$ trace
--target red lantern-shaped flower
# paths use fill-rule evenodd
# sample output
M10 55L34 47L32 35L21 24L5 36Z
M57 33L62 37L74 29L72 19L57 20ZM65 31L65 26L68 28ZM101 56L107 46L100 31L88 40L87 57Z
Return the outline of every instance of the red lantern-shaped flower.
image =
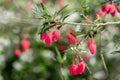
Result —
M21 54L21 50L19 49L15 49L14 52L15 55L19 57Z
M52 41L56 42L59 38L60 36L60 31L57 29L55 29L52 34Z
M83 62L79 62L78 65L79 74L82 74L84 72L85 68L85 63Z
M71 44L75 44L78 40L78 39L74 34L72 31L67 31L66 36L68 40Z
M45 33L44 31L42 34L41 32L40 38L41 40L45 40L47 35L46 31Z
M101 10L100 9L97 13L97 15L101 16L99 17L104 17L105 16L105 12L104 12Z
M78 65L74 64L71 64L69 67L70 74L75 75L79 74Z
M117 7L117 10L120 14L120 3Z
M87 45L91 53L91 54L95 54L96 52L96 45L94 39L95 38L89 38L87 41Z
M28 50L30 46L30 42L25 38L23 38L21 42L21 45L24 51L27 51Z
M84 61L88 61L89 57L87 54L84 54L83 57Z
M52 40L52 33L50 32L48 32L46 36L45 41L46 45L49 46L51 44Z
M84 62L80 62L77 64L72 64L69 66L69 70L70 74L75 75L82 74L84 72L85 68L85 63Z

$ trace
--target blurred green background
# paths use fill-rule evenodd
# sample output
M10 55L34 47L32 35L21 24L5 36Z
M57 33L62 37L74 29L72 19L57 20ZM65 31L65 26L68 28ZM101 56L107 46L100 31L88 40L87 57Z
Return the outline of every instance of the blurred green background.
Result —
M88 51L87 55L89 56L89 60L86 62L92 72L93 76L96 79L92 79L92 77L89 73L87 69L86 69L84 73L80 75L71 75L68 68L71 63L72 63L73 57L73 52L69 50L66 52L62 52L60 49L59 52L63 59L63 63L62 64L57 60L59 55L55 49L56 46L57 48L60 44L64 44L64 48L67 49L69 48L69 44L64 35L66 31L62 27L61 30L62 35L61 38L56 43L52 43L51 46L46 46L43 41L40 40L40 35L38 34L41 21L40 20L35 18L31 10L31 6L37 4L35 5L39 5L41 1L42 2L53 12L60 9L61 6L68 4L68 7L66 8L66 12L74 11L74 10L78 11L82 13L81 6L84 5L88 10L87 15L91 16L94 21L96 11L98 11L105 0L0 0L0 80L120 80L120 29L120 25L112 25L104 26L104 29L102 29L101 34L102 41L100 46L100 41L100 34L97 34L95 38L97 46L97 51L96 55L91 55ZM15 51L16 46L20 46L20 43L23 36L24 36L29 40L31 45L30 46L29 50L25 51L22 51L21 55L19 57L14 54L14 49ZM79 14L78 13L74 13L65 20L67 22L81 22L82 20ZM110 15L105 16L103 22L115 21L119 21L120 19L120 14L118 13L117 12L115 18ZM102 52L105 58L105 60L108 70L109 73L109 77L106 77L106 72L103 65L102 61L100 57L100 52ZM76 30L84 30L87 28L82 27L78 25L79 26L71 26Z

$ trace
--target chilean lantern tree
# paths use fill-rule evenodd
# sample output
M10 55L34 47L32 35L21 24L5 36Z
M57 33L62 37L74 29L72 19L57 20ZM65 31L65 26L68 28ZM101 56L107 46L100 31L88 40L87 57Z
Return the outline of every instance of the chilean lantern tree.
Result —
M120 22L120 1L118 0L73 0L17 0L1 0L0 3L0 43L0 80L120 80L120 67L119 63L120 59L119 57L120 49L120 26L119 28Z

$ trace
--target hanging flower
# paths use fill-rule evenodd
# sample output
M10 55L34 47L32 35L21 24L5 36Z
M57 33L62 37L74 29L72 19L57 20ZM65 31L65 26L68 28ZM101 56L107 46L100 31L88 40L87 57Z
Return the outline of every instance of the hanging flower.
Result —
M100 9L97 13L97 15L101 16L99 17L104 17L105 16L105 12L101 10Z
M52 33L50 32L48 32L46 36L45 41L46 45L49 46L51 44L52 40Z
M59 38L60 36L60 31L57 29L55 29L52 34L52 41L56 42Z
M84 62L80 62L77 64L72 64L69 66L69 70L70 74L75 75L82 74L84 72L85 68L85 63Z
M109 12L110 14L111 8L112 5L109 3L108 2L105 6L105 10L108 14Z
M82 74L84 72L85 68L85 63L83 62L79 62L78 65L79 74Z
M101 12L106 12L108 15L109 13L113 16L115 16L116 10L115 6L113 1L110 3L109 3L102 5L101 10L103 11Z
M42 34L41 32L40 38L41 40L45 40L47 35L46 31L45 33L44 31Z
M83 58L84 61L88 61L89 57L86 53L85 55L84 53Z
M73 33L72 31L67 31L66 36L68 40L71 44L75 44L78 40L78 38L76 38L76 37Z
M114 7L114 3L111 4L111 8L110 12L112 16L115 16L116 10L115 5Z
M19 57L21 54L21 50L19 49L15 49L14 52L15 55Z
M66 47L64 43L60 43L59 45L58 43L58 48L62 53L66 48Z
M118 5L117 6L117 10L120 14L120 4Z
M91 54L95 54L96 52L96 45L94 39L95 38L89 38L87 41L87 45L91 53Z
M71 64L69 67L70 74L75 75L79 74L78 65L74 64Z
M28 50L30 46L30 42L25 38L23 38L21 42L21 45L24 51L27 51Z
M105 4L101 6L101 9L104 13L106 11L105 7L106 5Z

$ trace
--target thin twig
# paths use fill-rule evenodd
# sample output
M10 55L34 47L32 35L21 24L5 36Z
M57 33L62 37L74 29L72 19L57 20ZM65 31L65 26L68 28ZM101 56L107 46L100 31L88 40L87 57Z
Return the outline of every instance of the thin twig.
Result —
M103 64L104 67L108 77L109 77L109 74L107 66L105 62L105 60L102 52L101 51L101 46L102 48L101 43L101 39L102 41L101 36L101 31L100 34L100 54Z
M62 72L62 64L60 64L59 68L60 66L60 71L62 80L66 80L66 79L63 73Z

